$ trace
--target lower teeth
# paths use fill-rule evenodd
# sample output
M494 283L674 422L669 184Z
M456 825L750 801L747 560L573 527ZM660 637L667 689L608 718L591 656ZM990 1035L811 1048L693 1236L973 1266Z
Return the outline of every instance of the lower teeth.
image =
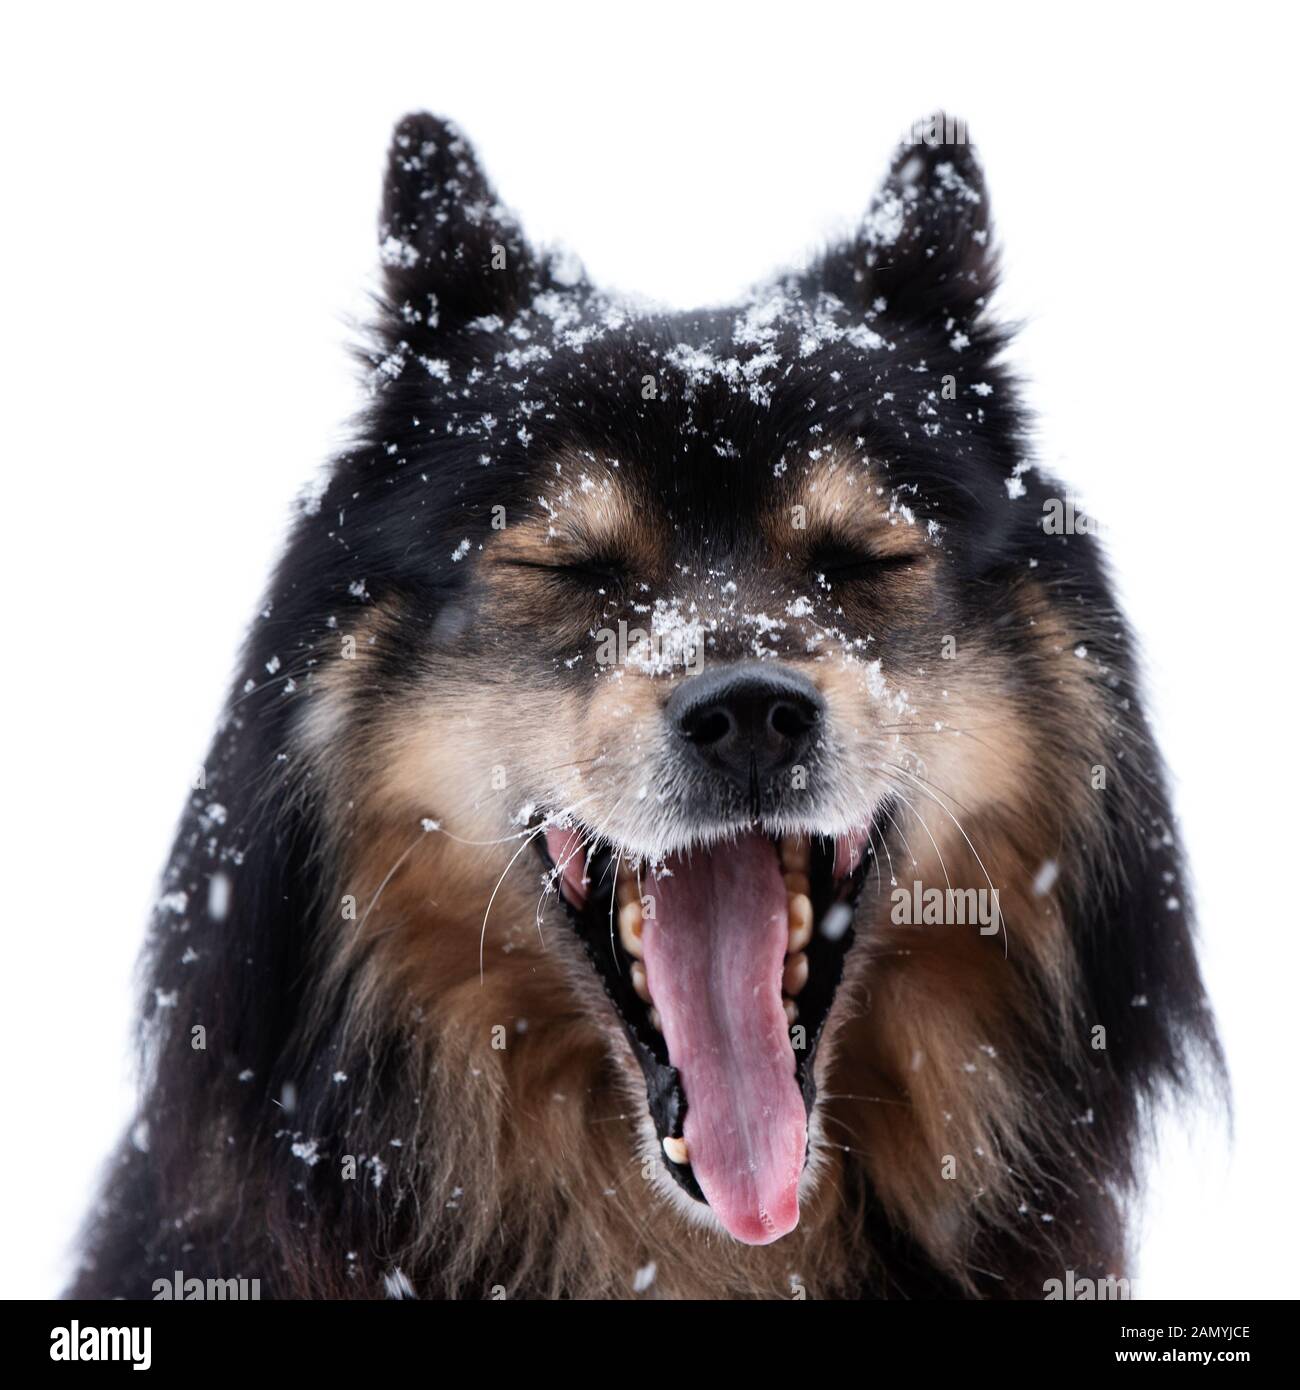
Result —
M645 957L642 941L643 922L640 902L628 902L619 907L618 924L620 940L627 953L639 961Z
M689 1164L689 1151L685 1140L679 1137L667 1136L663 1140L663 1147L666 1155L671 1162L680 1165Z
M786 995L793 996L798 994L804 987L808 980L809 968L807 956L800 952L787 959L782 980L783 990Z

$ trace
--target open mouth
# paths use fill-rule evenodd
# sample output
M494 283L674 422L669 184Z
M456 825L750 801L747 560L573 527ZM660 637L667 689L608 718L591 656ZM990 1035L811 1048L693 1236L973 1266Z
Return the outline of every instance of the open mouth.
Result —
M708 1205L724 1228L742 1243L766 1244L789 1232L798 1222L798 1188L807 1158L808 1120L815 1099L814 1058L853 937L854 908L875 856L875 823L850 836L771 835L754 825L721 842L649 864L584 831L551 825L537 840L580 938L615 1008L645 1075L648 1103L670 1173L687 1193Z

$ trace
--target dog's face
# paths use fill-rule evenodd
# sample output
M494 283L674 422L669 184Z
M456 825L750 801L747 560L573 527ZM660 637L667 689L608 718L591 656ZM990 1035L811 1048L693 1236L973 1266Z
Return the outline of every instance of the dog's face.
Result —
M494 808L476 827L486 837L537 827L536 844L646 1071L653 1118L671 1168L738 1239L765 1243L793 1226L806 1150L806 1111L814 1102L812 1060L852 943L856 901L870 872L892 878L888 856L903 809L924 802L948 818L946 801L977 807L1015 783L1020 752L987 735L1007 722L1014 680L978 613L962 622L960 538L912 511L856 435L812 437L807 450L756 439L744 460L716 456L710 431L679 459L572 444L538 459L522 515L466 555L462 590L445 605L431 635L425 768ZM943 654L956 631L964 648L962 675ZM674 426L688 439L693 430L683 401ZM455 729L454 754L441 740Z
M766 1244L794 1227L817 1133L819 1042L846 1019L839 989L884 890L912 880L918 857L973 851L964 827L986 808L1014 804L1033 775L1032 708L1037 690L1081 690L1077 666L1033 583L1040 537L1031 475L1022 479L1011 385L994 360L1001 342L981 317L992 281L985 191L965 148L904 150L853 246L730 311L681 316L638 315L533 256L490 197L464 146L442 128L415 123L398 136L383 236L394 327L377 360L379 460L346 477L336 538L349 549L340 580L366 606L355 630L386 648L344 703L315 709L307 724L321 746L348 720L365 733L368 796L397 827L429 817L493 869L534 881L542 939L589 980L612 1046L640 1065L646 1097L640 1124L688 1201L744 1243Z

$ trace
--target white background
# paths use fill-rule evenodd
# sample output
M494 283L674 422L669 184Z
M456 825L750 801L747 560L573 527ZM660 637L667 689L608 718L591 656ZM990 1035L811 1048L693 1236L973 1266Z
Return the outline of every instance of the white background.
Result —
M156 878L295 495L336 443L361 394L343 347L373 281L378 184L390 123L419 106L456 118L535 239L565 241L601 282L684 306L723 299L854 222L906 124L941 105L966 117L983 154L1006 256L1004 310L1029 320L1016 353L1041 416L1041 452L1102 519L1130 613L1145 640L1157 725L1173 771L1203 917L1203 962L1231 1062L1238 1118L1231 1148L1211 1115L1194 1134L1170 1125L1153 1168L1140 1271L1145 1297L1295 1296L1296 997L1294 645L1296 241L1293 34L1280 32L1281 6L802 4L185 6L25 6L9 13L0 61L4 407L0 419L4 512L3 996L0 1000L0 1293L51 1296L64 1278L68 1246L130 1105L132 972Z

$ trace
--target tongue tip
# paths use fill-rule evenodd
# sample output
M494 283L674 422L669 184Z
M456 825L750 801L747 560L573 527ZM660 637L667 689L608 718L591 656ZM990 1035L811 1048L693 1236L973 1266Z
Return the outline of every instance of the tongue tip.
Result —
M715 1209L715 1214L730 1236L742 1243L754 1246L768 1245L788 1234L799 1224L799 1207L797 1193L791 1192L788 1196L784 1195L769 1208L719 1211Z
M696 1166L696 1172L700 1185L717 1221L731 1237L741 1243L756 1246L768 1245L787 1235L797 1227L800 1219L800 1184L805 1148L805 1135L801 1132L789 1135L792 1144L783 1161L766 1165L766 1171L754 1171L738 1181L719 1180L720 1174L712 1163Z

